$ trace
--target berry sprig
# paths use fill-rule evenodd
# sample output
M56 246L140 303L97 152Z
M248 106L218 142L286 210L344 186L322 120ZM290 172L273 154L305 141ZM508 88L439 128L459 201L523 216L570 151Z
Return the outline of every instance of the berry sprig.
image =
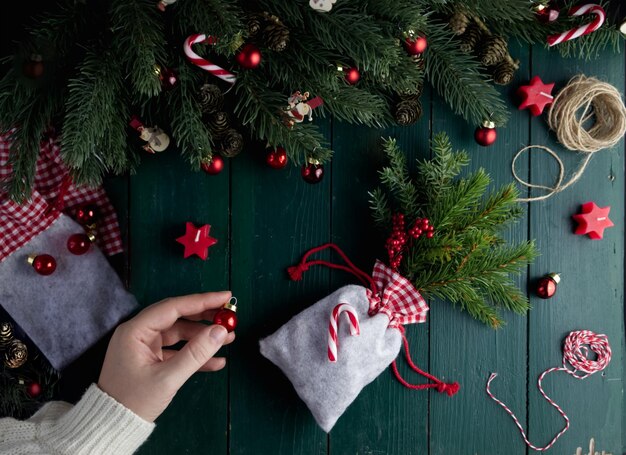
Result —
M419 218L416 219L412 228L408 232L409 236L415 239L417 239L423 235L430 239L434 236L434 226L430 225L430 221L426 218Z
M433 238L434 234L434 226L430 225L430 221L426 218L417 218L411 227L407 232L404 214L399 213L392 216L392 232L385 244L388 254L390 267L396 270L400 267L401 262L403 258L403 253L407 246L407 242L411 242L418 239L424 235L429 239Z

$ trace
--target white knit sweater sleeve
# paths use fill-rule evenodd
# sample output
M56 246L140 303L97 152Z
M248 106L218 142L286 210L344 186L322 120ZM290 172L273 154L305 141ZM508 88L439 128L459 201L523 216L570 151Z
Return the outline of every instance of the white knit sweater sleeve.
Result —
M125 455L134 453L153 431L155 425L142 419L100 389L93 383L75 406L65 402L51 402L46 404L32 417L24 422L9 418L0 419L0 454L23 455L99 455L111 454Z

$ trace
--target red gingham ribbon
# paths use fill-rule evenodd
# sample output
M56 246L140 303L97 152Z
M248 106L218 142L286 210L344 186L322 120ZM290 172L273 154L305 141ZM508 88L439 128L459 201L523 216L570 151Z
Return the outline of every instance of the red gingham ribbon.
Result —
M236 81L236 76L228 71L200 56L193 51L192 45L198 43L207 43L212 44L215 42L215 38L204 34L194 34L187 38L184 43L184 52L190 62L217 77L234 85Z
M569 16L578 16L586 14L594 14L595 16L594 20L590 23L569 30L560 34L551 35L547 37L547 42L550 47L565 41L571 40L587 34L589 34L601 27L604 22L606 14L604 10L600 5L594 4L584 4L570 9L568 13Z
M68 170L62 161L58 141L52 137L47 137L41 141L41 148L37 163L33 191L29 200L20 204L14 202L9 198L7 193L0 190L0 262L50 226L60 215L61 209L71 213L78 207L88 204L97 206L99 214L97 242L106 254L111 255L122 252L122 242L115 212L102 187L75 186L72 182ZM14 174L9 161L11 141L11 132L0 136L0 185Z
M487 382L486 391L490 398L500 405L513 419L528 447L536 451L545 451L551 448L556 441L569 429L570 420L561 407L548 396L543 389L542 382L546 375L555 371L563 371L578 379L584 379L593 374L606 368L610 362L612 353L607 336L603 334L597 334L588 330L574 331L569 334L564 343L564 349L563 366L548 369L541 374L538 379L538 388L543 397L556 409L564 419L566 423L565 427L544 447L538 447L530 443L524 430L516 416L503 402L499 400L491 393L490 386L497 373L492 373ZM586 357L590 350L598 357L594 361ZM567 367L568 362L573 369ZM584 375L576 375L581 371Z
M342 313L346 314L348 318L350 332L351 336L358 336L360 333L360 327L357 313L352 305L345 303L340 303L334 307L331 313L329 325L328 350L328 358L330 362L337 362L338 338L338 328L339 318Z

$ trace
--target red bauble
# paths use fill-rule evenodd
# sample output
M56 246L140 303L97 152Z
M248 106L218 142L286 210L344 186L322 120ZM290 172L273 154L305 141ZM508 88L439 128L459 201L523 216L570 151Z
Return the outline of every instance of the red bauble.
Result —
M318 183L323 179L324 173L324 166L316 160L309 160L308 164L302 166L301 173L302 177L306 182L310 184L314 184Z
M219 174L223 170L224 166L224 161L222 157L218 154L214 154L211 159L211 161L203 162L201 166L203 170L208 174L213 175Z
M482 127L478 127L475 131L475 135L474 136L477 143L482 146L490 146L496 141L497 137L497 132L495 126L493 122L486 121Z
M90 225L97 221L98 215L98 211L96 206L92 205L87 205L77 209L75 217L77 221L81 224L85 226Z
M288 158L285 149L281 147L277 147L276 149L269 152L266 156L266 163L271 167L275 169L281 169L285 167L288 162Z
M88 235L84 233L78 233L72 235L68 238L67 245L68 250L73 254L78 255L86 254L89 250L94 239Z
M348 83L352 85L355 85L360 79L360 73L358 69L354 67L350 67L345 73L345 78Z
M33 79L39 78L43 75L44 69L44 65L41 56L35 54L30 57L30 59L24 62L22 67L23 73L26 77Z
M243 46L236 56L236 59L240 66L247 69L253 69L259 66L261 61L261 52L254 44L248 43Z
M224 307L218 311L215 315L213 319L213 323L220 325L226 328L228 332L234 331L237 325L238 320L236 314L237 309L236 302L236 298L230 298L235 303L230 303L230 301L224 305Z
M556 292L558 283L560 282L560 278L559 274L551 273L541 278L537 283L536 292L539 297L544 299L548 299L554 296Z
M174 70L167 68L159 68L158 75L159 73L159 78L161 85L164 90L170 90L174 88L178 83L178 76Z
M32 398L36 398L41 394L43 390L40 384L36 382L32 382L27 385L26 391L27 395Z
M38 274L45 276L50 275L55 271L57 266L56 261L52 255L46 254L40 255L32 255L28 257L28 263L32 265L32 266Z
M559 8L553 5L549 4L546 5L540 4L535 9L536 18L543 23L550 23L555 21L558 19L560 12Z
M422 53L426 50L428 44L426 38L422 36L418 36L416 37L407 37L404 42L405 49L409 55L418 55Z

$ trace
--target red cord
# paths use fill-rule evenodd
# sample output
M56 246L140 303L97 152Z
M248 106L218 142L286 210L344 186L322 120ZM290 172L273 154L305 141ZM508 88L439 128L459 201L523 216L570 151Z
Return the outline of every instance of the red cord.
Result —
M64 177L59 190L59 193L52 204L50 204L46 210L46 215L54 213L63 211L65 204L65 198L67 194L72 183L72 180L69 174Z

